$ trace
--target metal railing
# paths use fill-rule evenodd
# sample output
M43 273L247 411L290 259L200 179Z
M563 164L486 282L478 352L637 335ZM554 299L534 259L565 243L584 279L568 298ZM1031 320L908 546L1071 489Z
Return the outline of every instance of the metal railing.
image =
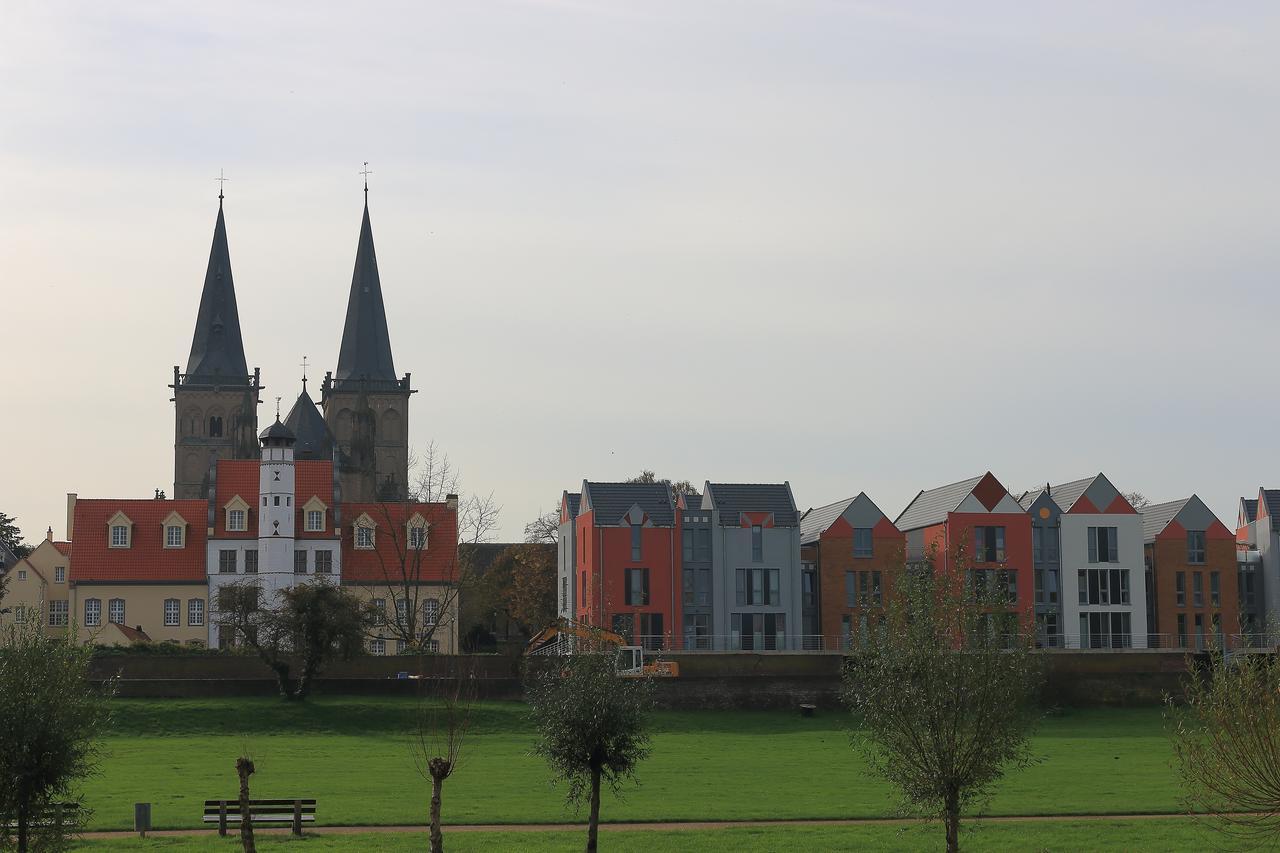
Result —
M1213 636L1207 633L1203 636L1166 634L1037 634L1035 642L1037 648L1044 651L1109 651L1156 650L1198 652L1224 648L1228 650L1280 648L1280 633ZM671 635L624 635L626 644L640 646L651 652L833 652L856 652L861 644L858 637L840 637L836 635L785 634Z
M832 638L821 635L786 634L764 634L760 633L740 634L736 633L727 635L634 635L623 638L630 644L641 646L650 651L713 652L739 651L764 652L832 651L840 648L839 644L832 643Z

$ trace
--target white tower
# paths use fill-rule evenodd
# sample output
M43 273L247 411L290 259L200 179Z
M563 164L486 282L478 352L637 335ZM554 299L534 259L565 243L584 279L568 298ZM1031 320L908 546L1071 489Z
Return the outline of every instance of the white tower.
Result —
M278 419L261 434L262 451L260 468L259 557L259 576L264 588L273 592L293 586L293 565L295 545L295 485L294 452L295 434Z

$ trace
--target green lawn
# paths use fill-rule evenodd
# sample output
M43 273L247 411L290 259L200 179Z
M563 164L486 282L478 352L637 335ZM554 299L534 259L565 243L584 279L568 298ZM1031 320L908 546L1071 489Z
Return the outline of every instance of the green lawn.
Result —
M702 853L773 853L780 850L827 851L924 851L944 849L941 826L774 827L688 831L603 831L600 846L610 853L645 853L698 850ZM1147 821L1116 819L1101 821L1062 821L1013 824L983 823L961 831L961 849L989 851L1068 851L1101 850L1193 852L1234 847L1234 842L1186 819ZM258 836L258 848L266 853L408 853L425 849L426 833L390 833L354 835L315 835L297 841L279 836ZM445 833L448 853L488 853L511 850L526 853L566 853L583 849L585 832L514 833ZM196 853L200 851L238 852L238 839L213 837L84 842L74 849L168 853Z
M408 745L416 706L411 700L319 698L298 707L269 699L118 701L114 734L106 739L102 772L85 785L85 802L95 810L92 829L130 828L134 802L152 802L155 827L197 827L203 799L235 795L234 759L246 749L256 761L253 791L257 797L317 796L320 825L403 824L424 822L427 788L416 776ZM793 713L708 711L655 713L653 755L640 769L642 785L627 792L624 801L606 798L601 812L605 821L651 821L873 817L894 815L896 806L886 786L866 772L846 733L847 717L833 712L806 720ZM1033 744L1043 763L1008 779L990 805L989 814L1112 814L1177 811L1177 790L1158 708L1072 712L1047 718ZM570 819L559 792L549 787L544 765L528 753L533 738L519 703L490 703L479 708L462 765L445 790L444 815L452 823L561 822Z

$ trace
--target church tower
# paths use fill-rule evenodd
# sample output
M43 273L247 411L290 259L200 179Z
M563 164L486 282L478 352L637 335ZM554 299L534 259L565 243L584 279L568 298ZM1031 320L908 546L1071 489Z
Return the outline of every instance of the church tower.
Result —
M337 369L325 375L321 395L325 421L337 445L337 471L344 500L355 502L404 499L408 485L408 405L411 392L410 374L397 378L393 363L387 323L370 222L366 184L364 210Z
M174 499L204 499L211 465L215 459L255 459L259 457L256 414L261 389L259 370L248 375L239 321L220 192L218 215L191 348L185 374L175 365L172 385L175 419Z

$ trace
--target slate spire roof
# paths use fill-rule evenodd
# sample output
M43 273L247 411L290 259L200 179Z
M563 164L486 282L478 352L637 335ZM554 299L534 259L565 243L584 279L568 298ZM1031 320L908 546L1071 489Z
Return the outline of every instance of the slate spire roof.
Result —
M383 299L366 196L365 204L344 328L335 378L341 380L347 379L396 380Z
M186 369L187 382L198 376L201 380L218 377L229 381L224 384L244 384L248 373L241 334L221 199L190 353Z
M332 459L333 436L304 385L304 388L283 422L295 435L295 459L312 459L326 461Z

